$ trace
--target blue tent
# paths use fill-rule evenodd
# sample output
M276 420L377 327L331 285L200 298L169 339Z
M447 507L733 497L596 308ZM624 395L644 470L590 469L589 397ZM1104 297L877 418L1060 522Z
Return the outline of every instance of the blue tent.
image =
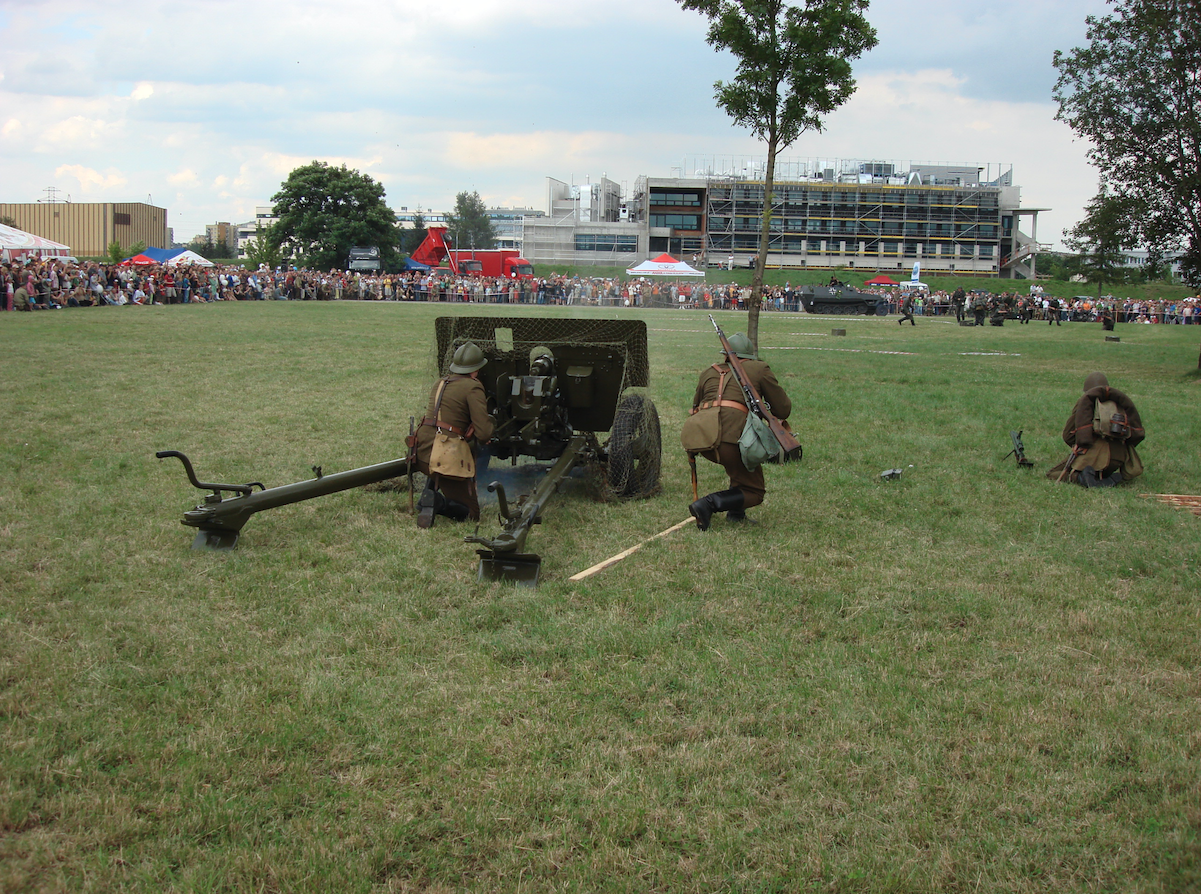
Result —
M170 259L188 250L185 248L147 248L139 254L148 258L159 264L163 264ZM130 260L129 258L124 260Z
M429 265L423 264L410 258L405 260L405 270L427 271L431 269Z

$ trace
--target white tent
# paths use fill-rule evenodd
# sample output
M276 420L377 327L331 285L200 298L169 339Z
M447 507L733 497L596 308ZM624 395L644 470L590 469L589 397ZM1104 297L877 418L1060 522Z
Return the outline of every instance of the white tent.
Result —
M170 258L165 262L165 266L172 267L184 265L191 265L209 267L215 266L212 262L192 250L187 250Z
M39 257L70 257L71 247L0 223L0 258L7 261L27 255L33 255Z
M649 260L626 270L627 275L636 276L644 276L642 275L675 277L686 276L705 276L704 272L697 270L686 263L675 259L668 254L663 254L653 259Z

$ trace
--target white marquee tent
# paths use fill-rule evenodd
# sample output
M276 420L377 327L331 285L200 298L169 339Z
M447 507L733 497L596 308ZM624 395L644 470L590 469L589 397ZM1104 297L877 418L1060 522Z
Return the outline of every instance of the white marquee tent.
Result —
M173 256L165 262L165 266L172 267L186 265L193 265L197 266L210 267L215 266L212 262L192 250L187 250L179 254Z
M30 255L37 257L71 257L71 247L6 225L0 224L0 259L8 261Z
M703 277L705 272L697 270L686 263L678 260L665 253L653 259L648 260L632 268L627 268L626 273L631 276L664 276L671 277L692 276Z

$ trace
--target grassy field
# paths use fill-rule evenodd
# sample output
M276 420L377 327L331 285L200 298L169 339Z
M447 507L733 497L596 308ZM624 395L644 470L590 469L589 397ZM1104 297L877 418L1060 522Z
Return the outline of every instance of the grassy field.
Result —
M703 314L649 310L653 396L663 421L664 490L645 503L595 503L584 481L556 496L526 545L545 559L538 590L475 582L475 554L452 524L418 531L402 492L365 488L254 516L234 553L194 553L180 514L200 499L175 460L154 460L156 449L188 452L202 480L280 484L402 456L409 415L422 412L430 383L434 316L491 309L402 304L282 302L4 314L0 323L8 379L0 404L0 891L1173 892L1201 890L1200 518L1141 497L1142 492L1201 493L1198 327L1118 326L1119 343L1105 343L1098 325L959 327L947 321L763 315L762 350L793 397L804 462L767 471L769 494L754 527L685 528L581 584L569 576L687 517L690 492L678 435L700 367L717 359L716 340ZM1148 431L1145 477L1130 487L1092 492L1047 481L1041 474L1067 453L1058 435L1086 374L1099 368L1136 399ZM1006 454L1017 428L1038 470L1020 470ZM725 486L716 466L701 462L701 492Z

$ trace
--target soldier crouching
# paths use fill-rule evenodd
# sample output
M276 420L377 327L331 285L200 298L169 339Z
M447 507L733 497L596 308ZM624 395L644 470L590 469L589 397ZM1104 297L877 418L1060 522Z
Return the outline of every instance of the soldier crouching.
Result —
M448 376L438 380L432 388L426 413L415 436L416 465L427 477L427 483L418 503L417 525L422 528L430 528L438 514L456 521L479 520L480 510L475 482L475 460L478 443L487 443L491 438L495 424L487 411L487 396L477 373L487 362L481 348L470 342L460 346L454 353Z
M1073 448L1071 456L1048 472L1047 477L1079 484L1085 487L1103 487L1114 486L1142 475L1143 465L1135 447L1144 440L1145 434L1139 413L1132 400L1122 391L1110 387L1104 373L1094 372L1085 379L1083 392L1065 423L1062 435L1064 442Z
M767 491L761 465L752 471L744 465L738 444L749 412L743 392L728 362L709 366L701 372L695 393L691 414L681 433L682 444L689 455L699 455L722 466L729 478L729 488L700 498L690 505L689 510L701 531L708 530L713 512L726 512L728 521L746 522L745 510L761 504ZM729 338L729 344L755 389L771 409L772 415L783 421L791 411L791 401L778 382L768 364L757 359L754 347L747 336L737 333Z

